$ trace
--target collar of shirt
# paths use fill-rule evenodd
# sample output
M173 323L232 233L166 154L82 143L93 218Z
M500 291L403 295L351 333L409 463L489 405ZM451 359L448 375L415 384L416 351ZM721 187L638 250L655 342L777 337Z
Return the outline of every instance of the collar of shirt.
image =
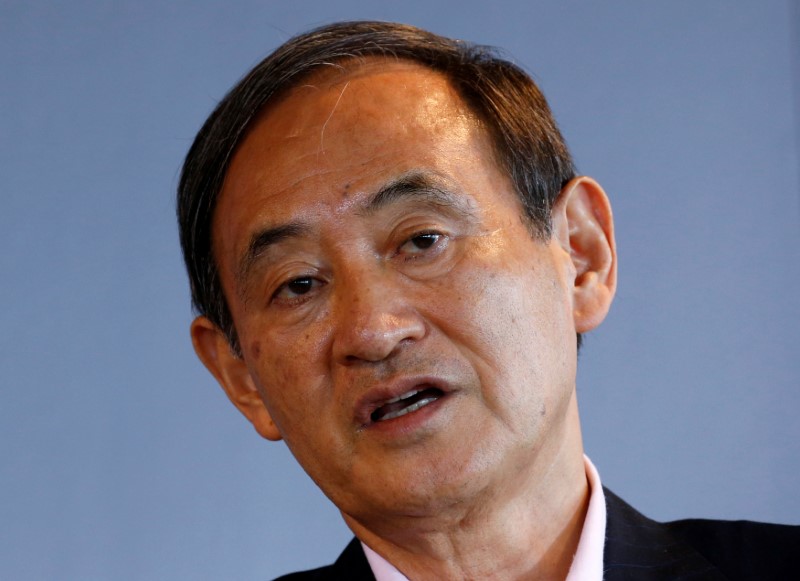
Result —
M603 554L605 537L606 517L605 499L599 475L596 469L588 457L584 456L585 469L590 490L590 499L578 546L571 566L566 581L602 581L603 575ZM373 573L377 581L409 581L406 577L392 565L362 542L361 544Z

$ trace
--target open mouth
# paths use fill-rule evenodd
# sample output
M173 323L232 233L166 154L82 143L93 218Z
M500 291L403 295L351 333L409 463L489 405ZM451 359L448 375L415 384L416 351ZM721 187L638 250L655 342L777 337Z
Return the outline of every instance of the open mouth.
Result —
M443 391L434 387L420 387L420 388L412 390L388 401L376 409L371 413L370 418L373 422L385 421L399 417L417 410L437 400L444 395Z

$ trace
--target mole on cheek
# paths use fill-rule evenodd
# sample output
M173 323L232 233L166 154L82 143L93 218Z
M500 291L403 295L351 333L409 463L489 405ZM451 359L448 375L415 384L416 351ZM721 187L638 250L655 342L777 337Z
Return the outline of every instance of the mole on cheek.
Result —
M346 183L343 188L342 194L342 198L345 199L348 197L349 193L350 186L351 184L350 183Z
M256 359L260 356L261 350L261 348L260 341L254 341L251 345L251 351L253 355Z

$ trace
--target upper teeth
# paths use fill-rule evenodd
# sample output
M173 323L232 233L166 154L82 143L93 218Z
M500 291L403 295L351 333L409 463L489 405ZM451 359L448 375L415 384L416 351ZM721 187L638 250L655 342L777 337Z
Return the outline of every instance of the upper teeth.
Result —
M420 392L420 389L415 389L410 391L392 399L386 401L384 405L394 403L399 401L410 397Z

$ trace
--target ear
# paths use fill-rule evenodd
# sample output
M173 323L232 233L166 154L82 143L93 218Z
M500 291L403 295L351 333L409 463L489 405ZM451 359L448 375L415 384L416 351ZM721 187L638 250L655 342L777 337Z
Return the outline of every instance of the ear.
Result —
M191 326L192 341L196 353L205 366L217 380L231 401L252 424L260 435L269 440L276 441L281 439L281 434L273 421L255 384L243 358L234 354L224 333L206 317L200 316L195 319Z
M586 176L578 176L564 186L553 209L553 222L554 236L561 247L569 254L574 270L573 299L573 313L576 332L583 333L596 328L606 317L616 290L617 265L612 213L608 197L598 183Z

